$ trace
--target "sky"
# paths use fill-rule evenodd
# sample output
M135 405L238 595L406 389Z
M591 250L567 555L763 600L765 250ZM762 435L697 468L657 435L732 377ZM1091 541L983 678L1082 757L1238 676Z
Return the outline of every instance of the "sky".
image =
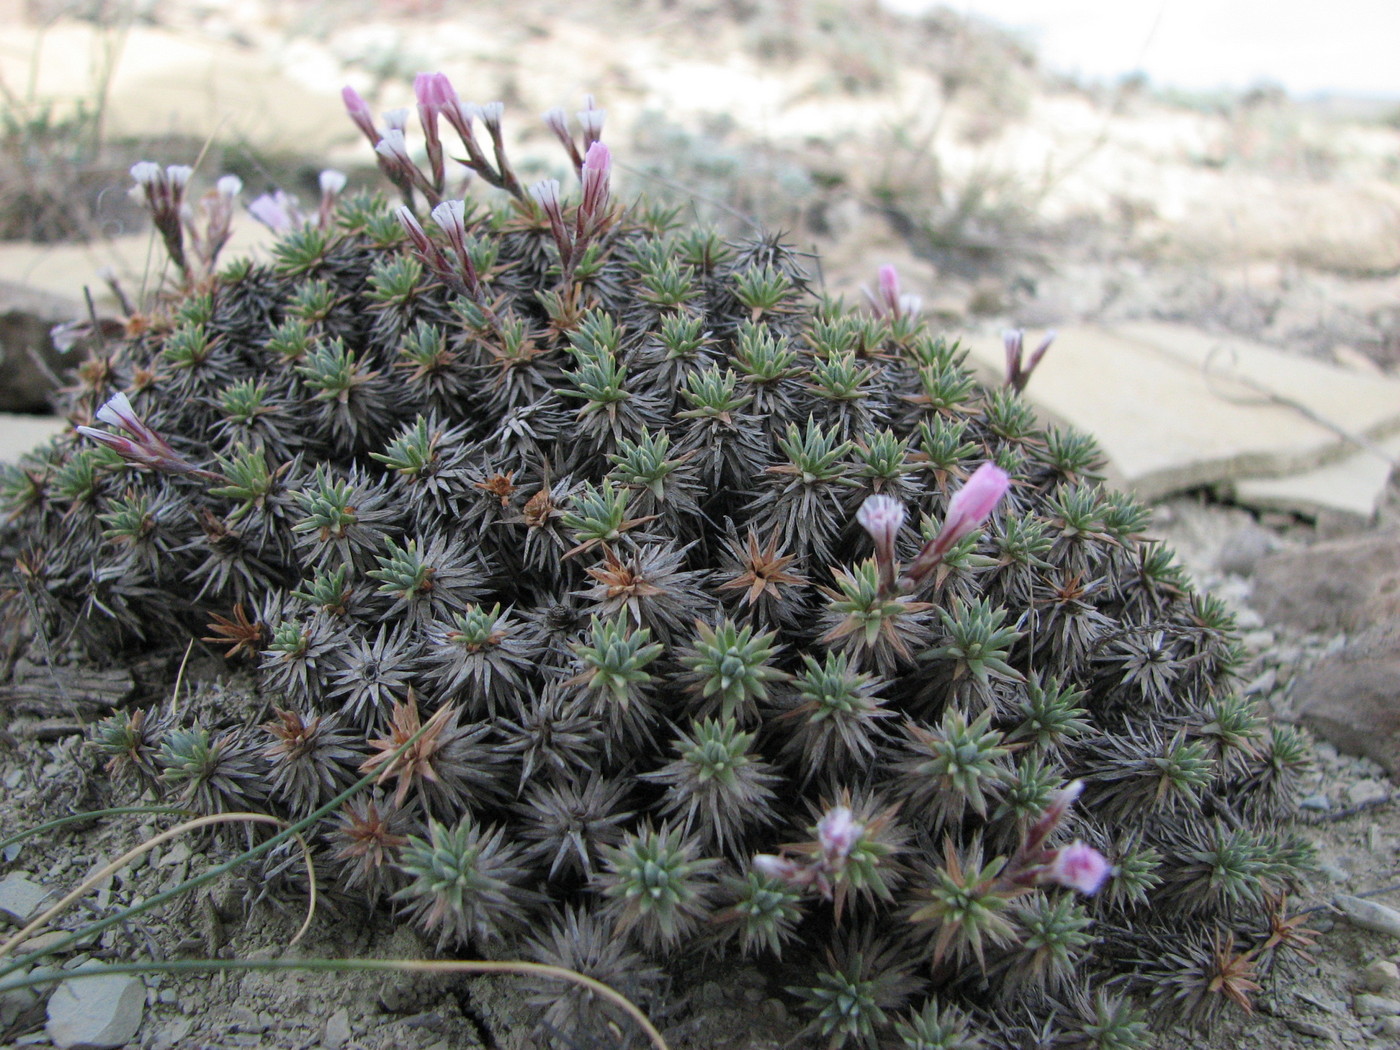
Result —
M942 0L942 6L984 17L1016 30L1035 50L1045 67L1091 80L1113 80L1140 69L1154 85L1194 91L1249 88L1266 82L1281 85L1293 95L1346 94L1400 99L1400 3L1389 0ZM882 0L891 9L913 11L939 5L931 0Z

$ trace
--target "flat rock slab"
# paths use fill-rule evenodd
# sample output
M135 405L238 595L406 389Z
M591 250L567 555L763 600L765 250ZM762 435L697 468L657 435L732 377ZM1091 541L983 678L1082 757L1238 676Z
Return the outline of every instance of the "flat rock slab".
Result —
M21 455L67 429L67 422L56 417L19 415L0 412L0 464L11 464L19 462Z
M1376 442L1376 449L1358 451L1335 462L1310 470L1279 478L1246 478L1235 482L1233 490L1236 501L1261 509L1299 512L1311 516L1324 512L1342 516L1359 526L1370 522L1383 498L1395 463L1400 463L1400 435Z
M146 999L145 987L140 978L129 974L111 974L61 982L54 991L48 1003L46 1033L55 1045L63 1050L111 1050L124 1046L134 1038L142 1021Z
M13 873L0 880L0 916L16 925L23 925L39 913L40 908L49 894L48 889L17 873Z
M106 132L114 137L155 140L179 135L198 141L216 136L226 141L246 142L257 149L316 155L356 138L356 130L345 117L335 69L307 61L307 50L259 48L148 26L126 25L115 48L111 32L98 25L72 20L60 20L42 27L8 26L0 37L0 73L8 84L31 85L35 97L72 105L103 97Z
M40 297L55 311L65 311L71 317L87 316L85 292L92 294L101 316L115 314L116 302L98 271L108 267L118 276L128 297L139 304L145 293L158 285L169 265L160 239L152 233L130 233L84 244L33 244L18 242L0 245L0 282ZM221 263L263 252L274 240L272 233L241 209L235 212L230 239L219 257ZM115 178L114 187L124 192L132 182L123 174ZM193 183L196 195L209 187L198 175ZM255 194L244 191L243 200L250 200Z
M1065 328L1027 386L1027 396L1050 422L1067 423L1096 437L1109 460L1109 479L1150 500L1181 490L1247 478L1283 476L1315 468L1355 451L1343 434L1354 433L1375 441L1400 432L1400 380L1365 375L1274 350L1265 346L1180 325L1135 322L1110 328L1078 327ZM1004 371L1004 352L998 332L969 338L971 357L985 376L999 379ZM1040 334L1032 331L1026 341L1033 346Z

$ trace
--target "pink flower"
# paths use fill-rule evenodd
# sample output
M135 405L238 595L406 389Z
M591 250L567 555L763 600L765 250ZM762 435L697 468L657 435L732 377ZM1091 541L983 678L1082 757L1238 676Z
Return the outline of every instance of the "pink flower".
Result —
M595 141L588 148L584 158L582 173L582 197L579 209L579 224L586 228L592 225L600 216L608 201L610 189L611 155L607 146L600 141Z
M590 94L585 96L585 108L577 113L577 117L582 127L585 149L592 146L601 136L606 110L597 107L594 96Z
M1059 849L1048 867L1041 876L1042 880L1051 882L1074 889L1085 895L1093 895L1100 889L1111 873L1111 866L1104 856L1095 849L1077 840L1070 845Z
M1006 359L1006 377L1004 385L1018 393L1023 391L1036 367L1049 349L1058 334L1052 330L1048 331L1029 359L1023 363L1023 352L1024 331L1016 329L1008 329L1003 332L1003 337Z
M791 884L805 882L805 869L796 861L776 855L759 854L752 857L751 866L753 870L764 877Z
M380 133L375 126L372 113L367 103L352 87L347 86L342 89L342 98L347 111L352 120L373 146L380 137Z
M1006 472L990 461L986 461L978 468L950 501L939 537L945 549L981 526L1010 488L1010 479Z
M94 413L98 420L125 431L130 437L86 426L75 427L78 433L110 448L123 458L139 466L171 473L192 475L211 480L225 480L221 476L197 467L176 453L164 439L137 416L126 395L118 391Z
M877 291L873 293L868 289L862 289L876 317L894 320L918 314L923 303L920 297L901 293L901 286L896 268L889 264L879 267Z
M867 498L857 512L857 521L874 539L878 548L884 546L892 549L894 539L906 518L906 512L901 502L887 495L877 494Z
M839 869L855 847L864 831L864 825L856 821L849 807L838 805L827 812L817 824L817 833L824 857L830 867Z
M268 227L275 233L283 233L299 228L305 224L305 217L298 208L296 198L278 190L271 194L263 194L248 203L247 210L255 219Z
M560 256L562 268L568 273L570 261L573 255L574 239L570 235L565 223L559 196L559 182L553 179L546 179L536 183L529 188L530 195L543 211L548 220Z
M144 423L135 412L125 392L118 392L110 397L95 413L96 418L100 421L126 431L137 440L146 444L163 443L159 436Z
M983 524L1009 489L1011 484L1009 475L994 463L987 461L982 464L950 500L942 528L936 537L922 549L901 580L906 589L912 590L939 563L950 548Z

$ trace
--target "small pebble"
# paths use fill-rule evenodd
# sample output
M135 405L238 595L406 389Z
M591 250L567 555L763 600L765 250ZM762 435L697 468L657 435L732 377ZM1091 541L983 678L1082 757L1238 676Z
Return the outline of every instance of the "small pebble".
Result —
M1379 1034L1395 1037L1400 1037L1400 1017L1389 1016L1381 1019L1378 1026Z
M1345 883L1351 880L1351 873L1334 861L1325 857L1320 857L1317 863L1317 870L1326 876L1331 881L1337 883Z
M1354 1001L1354 1010L1360 1017L1387 1017L1400 1016L1400 1001L1368 993L1358 993Z
M341 1007L332 1014L326 1023L322 1038L322 1046L336 1050L349 1042L352 1033L347 1008Z
M1247 607L1239 607L1234 610L1238 629L1243 632L1255 631L1264 627L1263 617L1254 609Z
M1306 810L1324 812L1329 811L1332 807L1330 800L1324 795L1318 794L1302 799L1299 803L1299 807Z
M783 1025L789 1021L789 1014L785 1004L780 1000L773 997L764 1002L761 1008L763 1014L776 1024Z
M710 981L704 983L700 988L697 994L697 999L702 1005L711 1006L723 1006L730 1000L724 989L716 982Z
M1278 684L1278 674L1276 668L1268 668L1244 687L1243 692L1245 696L1266 695L1272 692Z
M1378 780L1368 778L1353 783L1347 789L1347 795L1349 802L1353 805L1362 805L1381 801L1390 797L1390 789L1388 785Z
M1338 895L1334 902L1353 925L1361 928L1395 937L1400 938L1400 913L1394 909L1370 900L1347 895Z
M171 1050L182 1045L194 1027L194 1022L187 1018L179 1018L165 1025L155 1036L151 1045L151 1050Z
M1390 960L1376 959L1365 967L1361 974L1360 987L1366 991L1393 996L1400 991L1400 967Z
M1249 630L1241 639L1244 646L1251 652L1262 652L1270 648L1274 643L1276 639L1273 631L1267 629Z

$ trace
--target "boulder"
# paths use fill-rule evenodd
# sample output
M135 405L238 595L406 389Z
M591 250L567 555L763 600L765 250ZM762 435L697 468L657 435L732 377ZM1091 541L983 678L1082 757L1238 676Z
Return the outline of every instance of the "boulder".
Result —
M1358 537L1315 544L1309 547L1267 555L1256 563L1251 606L1269 622L1311 631L1357 631L1400 618L1400 530L1389 529Z
M44 412L49 410L49 397L54 388L54 378L72 366L55 349L50 333L53 326L81 317L81 307L77 302L0 279L0 412Z
M1364 632L1335 655L1326 658L1294 683L1293 696L1298 718L1308 728L1343 751L1371 758L1388 771L1393 780L1400 781L1400 620Z

